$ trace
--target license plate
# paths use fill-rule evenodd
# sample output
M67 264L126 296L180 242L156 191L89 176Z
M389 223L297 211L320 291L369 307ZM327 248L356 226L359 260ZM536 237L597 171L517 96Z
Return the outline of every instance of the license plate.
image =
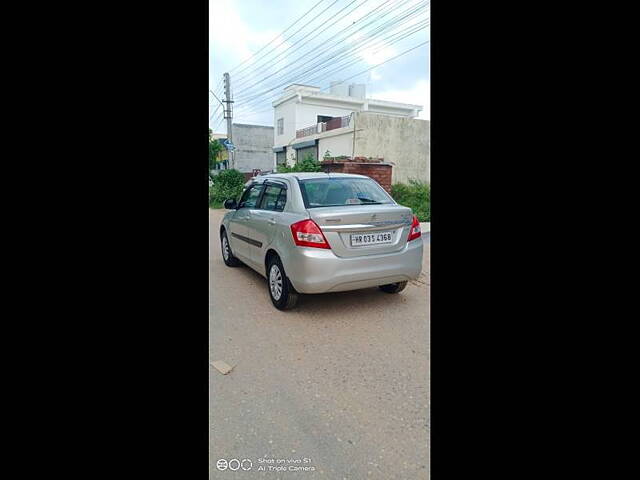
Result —
M393 231L387 231L385 232L377 232L365 233L351 234L351 245L354 246L375 245L380 244L387 244L393 242Z

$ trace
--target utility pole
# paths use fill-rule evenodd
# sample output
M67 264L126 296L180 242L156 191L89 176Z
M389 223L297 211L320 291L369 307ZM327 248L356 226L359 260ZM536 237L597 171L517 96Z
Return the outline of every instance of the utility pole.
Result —
M352 160L355 161L355 152L356 132L356 117L355 112L351 112L351 118L353 121L353 137L352 156Z
M224 82L225 102L226 106L224 106L224 117L227 121L227 138L229 142L233 144L232 135L232 122L233 114L232 107L233 101L231 98L231 91L230 78L229 73L224 73ZM235 154L233 150L230 150L229 153L231 169L235 169Z

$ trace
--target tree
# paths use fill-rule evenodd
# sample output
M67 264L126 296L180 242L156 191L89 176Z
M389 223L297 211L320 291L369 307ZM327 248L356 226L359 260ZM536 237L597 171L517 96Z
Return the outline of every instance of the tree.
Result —
M219 156L223 149L223 147L220 142L212 137L213 133L211 129L209 129L209 171L214 170L215 166L218 161Z

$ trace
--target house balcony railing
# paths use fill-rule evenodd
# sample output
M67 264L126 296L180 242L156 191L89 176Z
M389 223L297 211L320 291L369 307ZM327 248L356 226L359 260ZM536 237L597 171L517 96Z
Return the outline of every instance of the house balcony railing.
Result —
M302 129L296 130L296 138L301 138L312 135L332 130L349 126L351 116L345 116L343 117L336 117L331 119L326 122L319 123Z
M319 132L318 124L312 126L301 129L296 131L296 138L301 138L315 134Z

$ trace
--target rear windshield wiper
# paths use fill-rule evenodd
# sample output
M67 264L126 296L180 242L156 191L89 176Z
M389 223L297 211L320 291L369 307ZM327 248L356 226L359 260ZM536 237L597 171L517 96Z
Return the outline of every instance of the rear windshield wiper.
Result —
M371 204L382 204L382 202L376 201L366 197L359 197L361 196L357 197L361 202L365 202Z

